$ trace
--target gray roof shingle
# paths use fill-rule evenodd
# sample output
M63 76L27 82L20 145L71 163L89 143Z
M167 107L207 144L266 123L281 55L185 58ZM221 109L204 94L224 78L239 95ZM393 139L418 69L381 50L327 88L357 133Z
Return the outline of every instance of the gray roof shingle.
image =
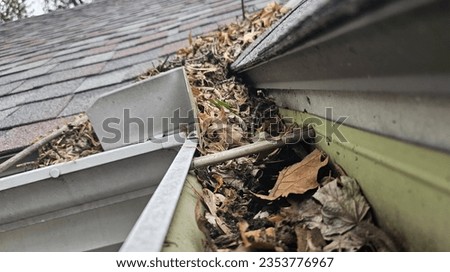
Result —
M59 114L63 110L70 100L72 95L46 100L22 105L7 117L0 121L0 129L8 128L12 128L17 126L17 124L27 124L36 122L44 120L55 119Z
M85 111L97 97L104 93L132 82L136 77L163 57L173 54L181 47L186 45L189 33L195 36L215 29L218 25L235 19L241 12L240 0L170 0L166 1L148 0L96 0L92 4L13 22L0 24L0 154L10 149L28 145L37 135L30 133L19 137L15 134L33 131L42 131L35 127L47 127L60 121L49 121L61 116L66 116ZM264 7L271 0L246 0L245 5L248 12Z

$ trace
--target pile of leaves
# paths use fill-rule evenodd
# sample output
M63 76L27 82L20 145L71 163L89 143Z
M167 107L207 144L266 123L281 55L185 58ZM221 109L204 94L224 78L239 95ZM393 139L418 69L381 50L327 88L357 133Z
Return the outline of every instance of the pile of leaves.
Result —
M373 224L369 204L362 194L356 180L345 175L339 167L330 162L325 154L304 142L295 148L311 151L301 159L303 152L294 151L293 147L287 146L280 150L277 156L265 163L264 173L257 179L250 181L242 179L232 184L226 184L214 189L207 185L203 190L203 201L206 207L206 211L203 217L198 216L198 224L207 237L206 245L208 250L217 251L380 251L397 251L396 246L384 232ZM288 160L294 158L300 162L292 164Z
M205 249L210 251L259 250L290 251L348 251L367 250L380 251L395 250L395 246L384 233L372 224L368 203L363 197L355 180L342 175L326 156L306 142L292 146L287 146L269 153L243 157L194 171L204 190L200 193L206 212L196 211L198 227L206 234ZM250 91L243 82L229 71L229 66L250 43L288 11L281 6L273 2L262 10L249 16L241 22L232 23L204 36L189 39L189 46L179 50L174 58L166 60L139 78L144 79L176 67L184 66L198 107L200 145L198 149L200 156L211 154L254 142L260 139L276 139L292 131L296 126L281 119L275 104L260 91Z
M144 79L176 67L184 66L194 96L197 101L201 143L198 149L202 155L215 153L252 142L252 138L255 126L253 120L256 114L263 112L269 107L274 106L272 101L250 99L248 89L239 79L232 75L229 69L230 64L236 59L243 50L267 28L288 11L276 3L272 3L262 10L254 14L248 16L247 20L236 22L220 28L218 30L200 37L189 37L189 46L178 51L175 57L164 62L140 77ZM260 103L258 113L253 110Z
M100 143L89 120L83 114L76 117L74 121L68 124L69 128L60 136L52 140L40 148L38 152L37 167L43 167L59 163L71 161L94 154L104 151L103 150ZM86 121L78 122L81 119L86 119Z

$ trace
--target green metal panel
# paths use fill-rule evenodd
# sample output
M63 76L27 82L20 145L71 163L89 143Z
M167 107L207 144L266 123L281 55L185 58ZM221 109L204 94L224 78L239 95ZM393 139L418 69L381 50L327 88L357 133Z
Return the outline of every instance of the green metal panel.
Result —
M175 212L170 228L166 237L166 242L163 248L163 252L197 252L204 251L203 241L205 240L204 234L198 229L195 216L195 209L199 198L197 192L201 193L202 188L194 175L188 175Z
M377 222L385 230L407 251L450 251L450 155L408 143L342 125L338 128L348 142L339 140L335 135L327 135L326 126L333 125L325 119L297 111L282 109L281 113L286 117L290 117L300 124L313 124L317 133L323 140L316 145L324 151L351 176L357 179L373 209Z

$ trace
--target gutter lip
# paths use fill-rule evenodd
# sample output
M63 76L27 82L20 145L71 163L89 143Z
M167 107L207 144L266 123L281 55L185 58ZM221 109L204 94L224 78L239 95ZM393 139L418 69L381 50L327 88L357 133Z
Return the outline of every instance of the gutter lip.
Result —
M162 251L165 239L170 227L188 174L192 159L197 148L198 143L198 139L187 138L164 176L152 196L132 229L128 235L119 251L124 252L157 252Z

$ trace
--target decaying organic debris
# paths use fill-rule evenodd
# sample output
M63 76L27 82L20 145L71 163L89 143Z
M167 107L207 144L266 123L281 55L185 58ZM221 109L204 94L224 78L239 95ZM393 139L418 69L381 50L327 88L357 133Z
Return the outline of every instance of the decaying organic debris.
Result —
M195 171L203 186L202 199L206 212L202 214L197 213L199 228L205 232L207 250L220 251L245 250L316 251L396 250L394 246L384 234L372 224L368 205L354 180L345 176L339 177L338 171L319 150L311 150L312 146L303 143L292 147L285 147L266 154L243 157ZM295 126L286 123L279 117L276 105L261 92L251 95L246 86L227 69L249 43L287 11L274 2L261 11L250 16L246 20L225 26L210 34L197 38L189 37L189 46L178 51L174 59L168 59L141 77L142 79L179 66L184 66L194 95L198 104L201 144L198 149L201 155L207 155L250 143L261 138L277 138L291 131Z
M37 163L39 168L63 162L72 161L82 157L84 157L101 152L102 148L98 139L89 120L82 122L77 122L78 118L83 118L84 114L80 115L76 120L68 124L70 129L66 131L60 136L50 141L39 149L39 155Z
M85 114L81 114L75 117L72 121L35 140L32 144L23 150L0 165L0 173L15 165L17 167L23 167L29 170L65 162L71 161L103 151L100 143L89 120ZM17 163L36 151L38 152L38 158L34 161L21 163Z
M178 51L175 58L168 60L140 77L143 79L175 67L184 66L194 95L198 103L201 144L198 149L203 155L215 153L251 142L250 136L254 134L252 132L255 115L263 113L270 114L266 109L274 106L272 102L264 99L259 100L250 100L246 86L230 73L228 67L247 46L270 25L288 11L276 3L272 3L263 10L248 17L248 20L229 24L212 33L197 38L189 37L189 46ZM250 110L259 107L259 111Z

